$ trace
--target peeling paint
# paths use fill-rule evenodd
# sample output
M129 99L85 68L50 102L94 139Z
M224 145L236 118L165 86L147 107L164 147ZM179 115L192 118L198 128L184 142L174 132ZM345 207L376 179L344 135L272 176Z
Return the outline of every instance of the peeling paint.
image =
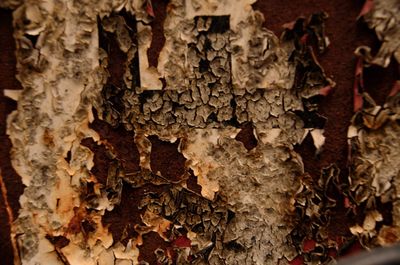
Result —
M157 68L149 64L147 55L152 39L150 22L154 16L147 1L102 1L98 2L44 1L37 4L28 0L14 11L15 35L17 46L18 76L24 91L8 95L18 100L18 109L8 117L8 133L13 144L12 155L13 165L27 187L21 197L21 209L16 223L22 264L138 264L144 239L149 233L157 233L165 242L176 245L170 249L156 249L155 254L160 263L171 264L175 258L181 264L286 264L298 255L291 233L295 227L295 195L301 187L304 170L301 158L294 150L294 145L299 143L309 131L318 150L323 146L323 117L318 116L315 97L327 94L326 89L334 87L334 82L327 78L316 57L330 43L324 35L323 21L328 17L325 13L314 14L308 19L299 19L279 38L263 26L263 14L252 9L252 0L217 1L173 0L169 3L164 24L165 44L160 53ZM184 169L182 175L173 179L152 166L152 135L161 141L177 144ZM128 168L125 154L92 127L97 115L91 112L94 108L101 119L128 132L129 144L137 147L139 169ZM132 215L132 221L123 228L118 239L112 233L113 227L105 221L107 215L115 214L125 201L132 202L140 209L140 217ZM251 151L235 139L244 124L251 124L257 144ZM200 195L188 189L186 182L192 173L201 187ZM103 151L106 173L96 169L100 160L93 152L96 148ZM176 246L177 239L188 239L183 246Z

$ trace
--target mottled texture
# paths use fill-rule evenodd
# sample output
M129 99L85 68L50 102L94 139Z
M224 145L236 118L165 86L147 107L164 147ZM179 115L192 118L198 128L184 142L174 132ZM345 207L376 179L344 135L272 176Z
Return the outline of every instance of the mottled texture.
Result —
M295 4L292 1L286 5L283 2L276 6L271 5L267 8L277 10L276 12L269 12L266 8L261 10L266 13L267 19L266 24L271 23L275 23L275 25L280 25L290 20L290 13L295 12L296 14L292 16L292 20L296 18L302 10L306 10L305 14L310 14L312 10L318 11L323 10L328 11L331 16L327 22L328 29L327 31L330 36L331 43L337 43L334 39L338 40L341 38L347 42L349 46L343 45L343 44L331 46L326 54L322 58L321 64L327 64L328 73L335 73L335 70L339 74L335 80L338 84L338 86L328 98L321 101L328 104L323 104L322 111L325 112L326 116L330 117L327 122L327 133L328 139L327 144L319 155L321 160L314 159L314 151L308 137L306 139L302 150L301 148L300 153L305 154L304 159L306 170L311 169L311 173L315 176L319 175L318 173L320 165L326 164L336 160L339 156L339 166L343 169L345 168L346 148L344 143L345 139L345 133L342 133L342 137L339 136L334 128L342 128L341 131L344 132L346 126L339 127L345 123L347 126L351 113L351 107L348 102L351 102L351 96L349 96L350 90L346 90L344 83L351 87L353 66L350 62L352 57L351 54L353 50L352 47L342 51L345 47L349 47L353 43L351 38L357 38L355 34L343 31L345 30L337 25L346 25L351 29L355 28L354 20L347 14L354 11L355 17L358 9L349 7L357 4L347 2L343 4L345 8L338 8L339 3L331 3L333 2L325 3L314 3L311 1L297 5L297 9L291 9L285 8L289 5ZM143 237L145 241L145 245L139 248L145 252L145 260L151 263L155 261L155 256L159 260L163 260L161 252L156 255L148 252L154 251L158 247L150 247L151 240L156 241L160 238L153 235L156 233L152 232L151 233ZM243 251L242 245L232 241L227 247L227 253L223 254L229 256L229 251ZM115 228L122 229L124 225L122 224L115 223L116 218L118 218L118 214L116 213L114 219L110 219ZM233 141L229 140L229 144L233 144L234 148L238 147L242 152L246 152L243 146L239 147L242 143L238 142L234 143ZM116 78L116 75L114 71L111 75L112 76L114 85L119 85L115 82L121 82L120 78ZM122 135L126 134L121 128L116 130L112 129L108 130L118 134L122 132ZM164 253L172 253L167 249L171 248L163 244L159 244L166 252ZM155 181L154 176L149 176L150 182L165 182L165 180L161 180ZM258 7L260 3L268 5L268 1L261 1L254 6ZM119 163L131 164L129 161L123 161L124 154ZM126 214L130 211L136 211L133 206L132 208L126 208ZM110 68L111 70L122 69L115 66L118 63ZM182 167L177 165L182 162L176 163L177 173ZM334 109L336 108L337 112L326 112L326 110ZM368 82L366 85L367 89L373 89ZM101 136L102 139L107 138L108 134L106 133ZM344 119L336 118L336 113L341 117L348 117ZM154 140L151 145L157 145L160 143ZM170 145L176 145L176 141L180 142L183 141L174 139L174 143ZM127 179L125 180L131 183L136 183L131 179ZM329 228L336 231L335 224ZM133 190L129 190L128 194L135 194ZM109 143L109 147L114 146L115 142ZM278 12L280 8L284 8L284 12ZM138 201L132 197L132 202L136 203ZM278 27L273 25L271 28L276 30ZM343 151L338 153L334 151L342 149ZM345 170L340 173L345 177ZM131 166L131 168L135 170L137 166ZM111 140L113 137L118 138L116 134L110 138ZM164 137L163 141L167 140L164 132ZM120 150L121 145L116 148L116 150ZM386 89L389 82L385 82L386 86ZM163 172L162 167L160 167L160 172ZM153 7L158 6L153 3ZM340 51L340 56L338 56L338 51ZM371 75L366 75L367 79ZM385 90L379 94L379 95L383 94ZM262 149L264 147L258 147L258 149ZM186 255L180 255L180 257L184 257ZM330 104L333 103L337 102L339 104ZM236 128L238 125L233 123ZM139 139L138 138L135 134L135 139ZM347 72L342 69L348 69ZM186 176L185 178L190 178L190 176ZM193 238L191 233L189 237ZM268 19L271 14L272 18ZM126 172L132 173L131 170ZM246 157L245 153L242 157ZM125 183L123 187L127 187ZM242 216L246 216L245 212ZM336 15L341 14L341 17ZM384 95L379 97L384 98ZM260 139L257 143L260 144ZM168 165L163 166L168 168ZM222 185L226 188L225 184ZM343 55L347 53L347 56ZM113 55L112 58L116 58ZM347 109L347 112L343 111ZM97 126L96 130L99 130ZM131 161L131 158L127 159ZM174 163L172 160L170 163ZM129 204L123 204L128 206ZM137 222L135 219L133 222ZM242 242L245 242L244 238ZM178 252L181 253L180 249ZM134 164L139 162L134 162ZM123 219L128 219L124 217ZM133 143L128 144L132 145ZM149 57L153 55L149 55ZM119 57L123 59L123 57Z

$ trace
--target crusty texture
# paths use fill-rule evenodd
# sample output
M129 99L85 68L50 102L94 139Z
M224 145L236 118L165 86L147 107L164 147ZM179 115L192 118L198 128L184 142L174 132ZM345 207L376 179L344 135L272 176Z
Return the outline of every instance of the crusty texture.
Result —
M164 137L165 140L165 136L161 136L159 137ZM258 118L256 116L253 117ZM265 128L268 128L268 124L267 127ZM268 139L268 138L267 137L267 139Z

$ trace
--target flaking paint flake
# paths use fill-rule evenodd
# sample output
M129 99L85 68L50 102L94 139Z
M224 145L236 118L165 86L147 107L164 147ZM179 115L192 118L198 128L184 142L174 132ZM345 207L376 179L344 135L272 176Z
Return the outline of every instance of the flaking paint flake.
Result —
M371 54L371 48L366 46L361 46L357 48L356 53L365 57L365 63L377 65L384 67L388 67L393 56L397 62L400 62L400 12L400 2L397 0L367 0L360 14L371 29L374 29L378 38L381 42L381 46L376 55Z
M324 169L318 183L312 183L304 170L301 156L293 150L310 133L318 153L324 145L323 127L325 120L317 111L316 98L326 95L336 85L325 74L316 57L330 45L323 26L327 13L315 13L309 19L302 18L288 24L281 38L262 26L265 17L252 8L253 0L198 1L194 0L171 0L168 5L164 28L165 43L158 57L157 67L150 66L147 52L153 40L151 24L154 17L150 0L114 1L26 1L22 3L7 2L9 7L18 7L14 13L18 76L23 88L20 93L8 94L18 101L18 109L8 117L8 133L12 142L12 164L27 187L20 199L21 207L16 224L21 264L147 264L140 256L145 237L153 233L172 247L155 249L154 254L159 264L286 264L303 252L296 241L299 225L304 219L313 220L320 240L317 244L335 246L327 236L323 214L337 203L324 190L330 185L339 186L338 169L334 166ZM385 235L398 232L398 223L374 231L375 225L383 220L373 200L393 201L393 216L398 217L398 172L393 172L398 164L398 107L393 94L385 107L373 106L356 115L349 131L349 144L356 150L352 156L352 167L346 191L356 204L367 201L368 211L362 224L351 228L351 232L363 238L365 243L389 244ZM152 168L152 139L176 145L178 153L185 159L183 173L172 179ZM137 171L129 169L125 156L92 125L99 119L127 132L136 146L139 158ZM118 209L127 200L140 210L137 216L133 213L118 238L112 232L114 223L106 223L106 217ZM377 1L374 12L365 19L390 43L390 51L382 48L383 65L387 65L387 54L397 54L393 31L382 29L374 19L387 7L382 1ZM258 144L249 151L236 137L244 125L251 126ZM95 173L94 144L104 149L106 174ZM323 263L325 254L306 257L308 263ZM195 177L200 188L197 192L187 184L190 177ZM390 158L381 160L382 151ZM397 19L395 13L389 20Z
M399 127L398 121L399 117L398 95L390 96L384 106L378 106L366 93L365 97L367 106L359 113L354 117L352 126L349 129L349 143L352 149L352 165L349 180L352 197L357 204L366 203L366 215L362 224L357 224L349 229L351 232L360 237L361 243L369 248L376 246L388 246L393 244L399 240L400 231L399 228L399 178L398 157L399 147L398 143ZM379 229L376 224L383 221L381 210L377 205L391 202L392 206L392 225L383 225Z

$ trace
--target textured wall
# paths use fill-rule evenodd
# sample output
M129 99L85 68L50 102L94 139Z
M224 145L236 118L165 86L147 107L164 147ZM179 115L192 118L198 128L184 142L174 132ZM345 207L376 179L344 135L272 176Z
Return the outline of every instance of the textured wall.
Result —
M330 40L330 45L326 52L319 56L319 61L328 76L336 82L336 86L332 93L321 100L319 113L326 117L325 132L326 140L322 151L317 156L310 136L300 145L295 145L295 150L302 156L305 169L315 180L319 177L321 169L335 162L340 170L339 179L345 179L348 175L347 161L348 157L347 132L353 112L353 86L356 61L354 50L360 45L368 45L377 50L379 46L373 31L368 29L365 24L355 21L363 5L362 1L261 1L253 5L253 9L263 12L265 19L264 26L271 30L278 35L283 32L282 24L292 21L303 14L306 18L313 13L321 11L326 11L330 15L326 22L326 33ZM1 154L1 166L3 178L8 191L9 203L16 217L18 208L18 199L22 192L22 185L17 175L11 167L9 157L10 143L5 133L5 123L6 115L17 107L14 102L1 95L1 139L3 148ZM15 78L14 42L12 38L11 11L1 10L0 17L1 23L0 28L2 36L1 43L1 71L0 75L1 89L15 89L20 87ZM399 78L398 65L393 61L386 70L374 66L366 69L364 73L365 90L375 99L378 104L382 104L392 88L394 80ZM152 152L151 163L152 169L172 178L181 174L182 168L182 158L176 150L177 146L155 139L151 139L152 147L158 151ZM139 156L134 149L124 150L125 141L121 141L121 136L127 133L121 129L116 130L98 120L92 127L104 138L125 155L131 154L130 161L137 161ZM153 8L156 18L153 22L153 39L148 54L150 65L155 65L157 55L164 40L160 37L160 25L165 14L166 5L160 1L153 1ZM356 220L345 216L347 209L341 206L335 208L328 234L350 237L349 227L354 225ZM112 223L111 232L121 235L123 227L128 221L135 222L141 218L137 213L133 214L125 207L121 206L121 211L115 215L111 213L107 216L107 222ZM145 243L140 249L141 258L153 264L156 258L153 252L161 243L159 236L154 233L149 233L144 238ZM6 264L12 264L12 250L8 238L8 227L6 218L1 218L1 241L2 247L0 251L4 253ZM248 125L243 125L245 129L236 137L248 147L254 146L254 137ZM100 163L109 163L106 158L98 158L94 157L98 176L105 173ZM129 205L135 203L133 192L128 189L127 194L123 196L132 200L125 202ZM382 212L384 216L390 217L391 205L382 205ZM199 188L191 176L186 184L194 190ZM97 145L89 142L84 144L92 149ZM6 216L4 207L1 207L1 217ZM134 162L130 167L135 170ZM167 249L168 245L160 246Z

